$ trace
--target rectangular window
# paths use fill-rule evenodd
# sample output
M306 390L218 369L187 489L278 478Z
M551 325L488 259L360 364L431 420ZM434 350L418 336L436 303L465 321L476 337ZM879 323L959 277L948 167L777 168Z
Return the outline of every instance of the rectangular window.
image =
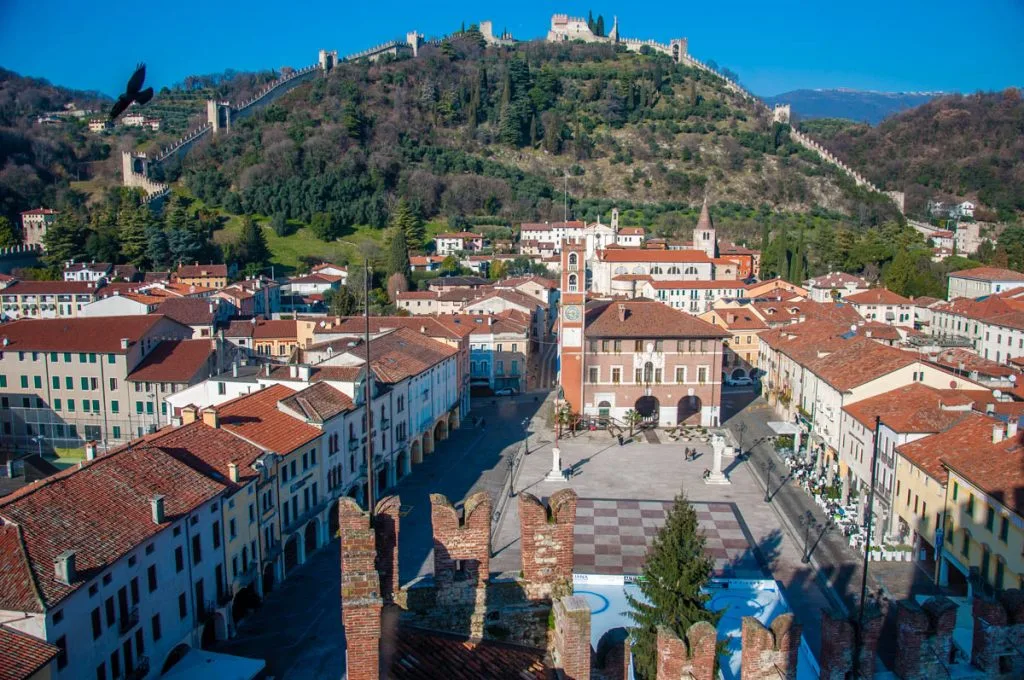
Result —
M81 377L80 381L81 387L82 390L85 391L89 390L89 379L86 377Z
M965 510L968 515L973 519L974 511L974 506L975 506L973 493L968 493L968 499Z
M1008 517L1004 516L1001 519L1000 524L999 539L1004 543L1006 543L1008 539L1008 528L1009 522Z
M621 381L621 368L617 367L611 368L611 379L613 384L619 384Z
M187 599L185 593L181 593L178 598L179 616L180 619L185 619L187 615Z
M954 501L957 500L958 496L959 487L957 482L954 482L953 485L952 498Z
M120 659L118 650L114 650L110 656L111 676L115 680L120 677Z
M157 614L152 617L151 623L152 631L152 638L155 642L160 640L162 636L162 633L159 614Z
M675 372L675 379L676 383L686 383L686 367L676 367Z
M97 666L96 671L96 676L97 680L106 680L106 670L105 663L102 663Z
M157 569L156 565L150 565L147 570L147 574L148 588L149 592L155 591L157 587Z
M707 375L708 371L707 367L698 367L698 382L702 384L707 381Z
M22 389L28 389L29 385L28 378L28 376L22 375L20 379Z
M219 520L213 523L213 530L212 534L213 538L213 545L214 549L218 549L221 543L220 524Z
M116 400L112 400L110 403L111 413L114 414L118 414L119 412L119 402Z
M121 437L121 427L116 425L112 427L112 432L114 440L115 439L120 439Z
M986 512L986 520L985 524L986 528L989 532L994 532L995 520L995 511L993 507L987 505Z
M229 540L233 540L237 537L236 524L236 520L232 517L229 522Z
M60 411L62 408L62 403L60 398L53 399L53 409L56 411Z
M588 367L588 382L594 384L598 382L599 378L599 367Z
M70 376L66 376L65 379L65 388L68 390L73 390L74 388L73 378Z
M969 557L969 553L970 539L968 533L965 531L963 535L963 540L961 548L961 553L963 557L967 558Z
M117 379L113 377L111 377L110 379L109 377L109 382L110 390L112 391L116 391L117 389Z
M192 537L192 555L193 565L198 565L201 561L202 557L201 536L197 534Z
M183 550L181 546L175 547L175 558L176 572L180 572L184 569L184 565Z
M143 402L139 401L135 401L135 406L136 414L142 415L143 411Z
M101 610L97 607L92 610L91 614L92 632L94 640L99 638L102 632Z
M62 636L55 641L55 645L59 650L57 657L57 669L64 669L68 664L68 660L66 636Z
M60 381L58 376L52 376L51 381L52 385L52 389L56 390L61 388L60 387Z
M115 621L115 607L113 597L108 597L105 601L106 625L109 627L113 625Z

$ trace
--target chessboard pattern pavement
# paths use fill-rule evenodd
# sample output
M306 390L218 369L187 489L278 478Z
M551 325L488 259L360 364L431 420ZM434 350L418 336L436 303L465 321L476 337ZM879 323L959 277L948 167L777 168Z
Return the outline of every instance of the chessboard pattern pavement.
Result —
M581 574L636 575L641 573L646 555L665 519L674 501L605 499L582 499L578 501L574 540L574 571ZM765 578L769 574L763 558L735 504L728 502L709 502L691 501L706 537L706 551L714 561L714 577Z

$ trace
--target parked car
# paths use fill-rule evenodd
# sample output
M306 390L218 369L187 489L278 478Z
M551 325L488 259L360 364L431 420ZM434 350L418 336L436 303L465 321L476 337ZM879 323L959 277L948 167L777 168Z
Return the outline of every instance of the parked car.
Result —
M518 392L513 388L500 388L502 389L495 390L494 394L497 396L513 396Z
M751 386L755 384L755 381L748 377L740 377L736 378L726 378L726 384L732 386Z

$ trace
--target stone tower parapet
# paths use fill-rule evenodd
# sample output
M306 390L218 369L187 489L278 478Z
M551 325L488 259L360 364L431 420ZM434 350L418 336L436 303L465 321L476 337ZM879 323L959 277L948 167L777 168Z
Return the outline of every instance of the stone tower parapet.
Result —
M530 493L522 492L519 497L519 512L521 535L523 578L527 583L527 596L536 599L547 598L554 599L572 593L572 575L574 548L573 532L576 518L577 494L571 489L560 489L550 496L548 507Z

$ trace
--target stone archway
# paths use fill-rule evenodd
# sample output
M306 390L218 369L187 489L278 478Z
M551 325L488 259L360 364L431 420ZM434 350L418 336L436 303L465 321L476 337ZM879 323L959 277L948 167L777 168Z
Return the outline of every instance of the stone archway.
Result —
M411 472L410 455L408 449L403 449L399 454L397 460L395 474L395 479L396 483L400 479Z
M161 669L161 675L165 674L168 671L182 659L191 649L190 645L184 643L180 643L171 650L166 657Z
M422 448L419 437L413 440L411 447L411 462L415 465L421 464L423 460Z
M448 415L448 426L449 432L452 430L458 429L460 425L460 418L459 407L456 407L451 410Z
M433 435L435 442L438 442L446 440L448 436L448 425L447 416L440 418L433 428Z
M677 424L682 425L701 425L702 402L700 398L694 395L690 395L680 399L677 405Z
M424 433L423 440L423 448L424 454L428 455L434 453L435 442L433 432L433 427Z
M609 401L601 401L598 405L598 415L601 426L607 426L610 415L611 405Z
M747 377L746 371L742 368L734 368L729 376L733 379L743 378Z
M305 560L308 560L313 553L318 549L319 520L313 519L304 527L304 550Z
M259 599L252 584L250 584L238 591L235 595L232 602L232 617L236 623L244 618L248 615L249 611L257 607L259 603Z
M643 424L652 425L657 425L660 415L660 405L659 401L655 396L647 395L637 399L634 406L634 410L641 416Z
M294 534L288 538L284 548L284 573L286 577L299 563L298 538Z
M275 579L273 563L269 563L264 566L262 578L262 587L264 595L270 593L273 589Z

